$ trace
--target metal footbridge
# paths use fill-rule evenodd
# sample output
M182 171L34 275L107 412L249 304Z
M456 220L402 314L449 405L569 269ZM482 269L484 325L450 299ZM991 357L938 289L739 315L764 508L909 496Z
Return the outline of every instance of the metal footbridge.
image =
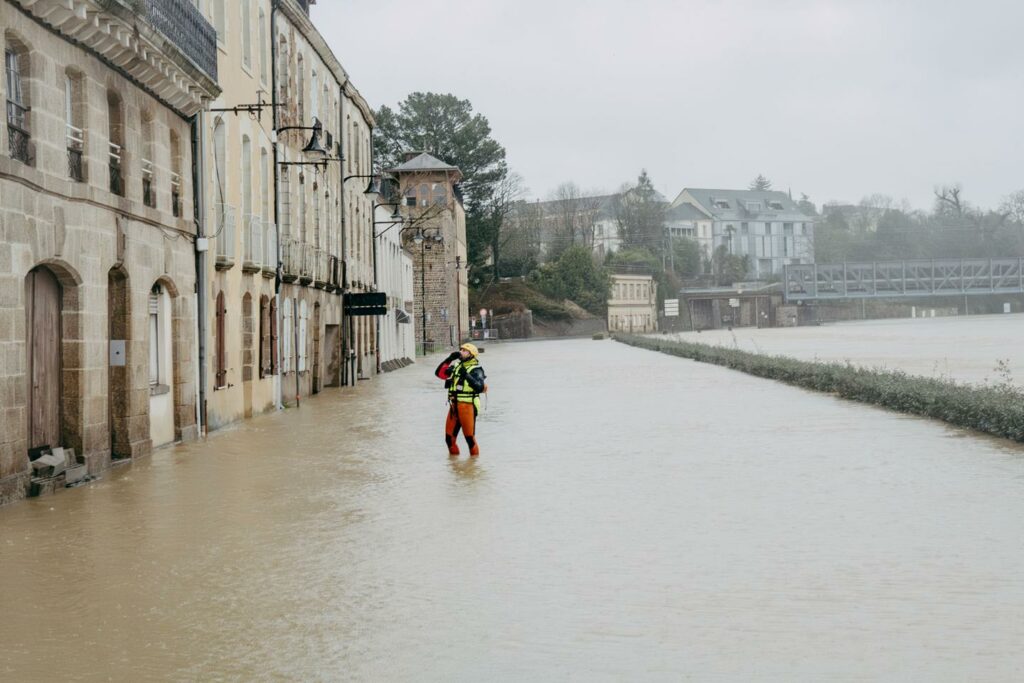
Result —
M978 295L1012 293L1024 293L1024 257L990 259L938 259L841 263L837 264L805 264L785 265L783 296L786 301L813 301L847 299L874 299Z

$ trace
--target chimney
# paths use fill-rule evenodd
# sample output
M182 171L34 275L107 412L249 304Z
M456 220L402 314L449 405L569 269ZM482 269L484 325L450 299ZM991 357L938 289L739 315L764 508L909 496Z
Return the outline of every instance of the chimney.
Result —
M408 162L426 152L414 150L405 151L404 154L403 162Z

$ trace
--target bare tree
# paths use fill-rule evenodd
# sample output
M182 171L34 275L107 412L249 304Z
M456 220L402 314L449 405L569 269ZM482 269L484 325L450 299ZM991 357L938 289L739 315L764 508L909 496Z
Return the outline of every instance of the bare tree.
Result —
M965 202L961 198L962 187L958 184L935 187L933 191L936 198L935 211L937 215L955 218L959 219L963 217L968 208Z
M1010 221L1019 225L1024 225L1024 190L1018 190L1005 197L999 209L1000 213L1005 214Z

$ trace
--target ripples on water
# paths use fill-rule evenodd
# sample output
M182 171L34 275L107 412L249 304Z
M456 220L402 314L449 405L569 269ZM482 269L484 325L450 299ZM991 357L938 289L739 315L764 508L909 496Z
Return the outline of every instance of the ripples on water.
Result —
M448 459L443 442L444 402L429 361L363 384L351 393L329 392L298 409L252 420L201 442L166 450L89 486L0 510L1 672L6 680L105 679L373 680L731 679L819 679L1014 680L1024 665L1024 586L1019 521L1024 515L1024 458L1012 445L710 367L614 344L586 341L492 345L483 357L492 390L480 422L481 459Z

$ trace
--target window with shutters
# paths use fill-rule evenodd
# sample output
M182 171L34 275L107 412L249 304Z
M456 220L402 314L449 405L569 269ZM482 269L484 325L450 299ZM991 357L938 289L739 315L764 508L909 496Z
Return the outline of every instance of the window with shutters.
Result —
M260 300L260 337L259 360L259 375L261 379L266 377L272 374L271 361L271 344L270 311L269 300L267 296L262 296Z
M308 316L308 307L306 301L302 300L299 306L299 317L297 365L299 372L305 372L307 361L307 338Z
M277 315L277 303L276 299L271 299L269 316L270 322L270 372L273 376L279 373L279 368L278 345L279 341Z
M226 310L224 292L219 292L216 299L215 340L215 365L216 369L215 380L215 388L223 388L227 386L226 375L227 377L226 358L226 340L225 336L226 328Z
M281 360L281 368L284 375L292 371L292 350L294 341L293 312L293 307L291 298L285 298L282 311L283 332L284 336L283 341L283 357Z

